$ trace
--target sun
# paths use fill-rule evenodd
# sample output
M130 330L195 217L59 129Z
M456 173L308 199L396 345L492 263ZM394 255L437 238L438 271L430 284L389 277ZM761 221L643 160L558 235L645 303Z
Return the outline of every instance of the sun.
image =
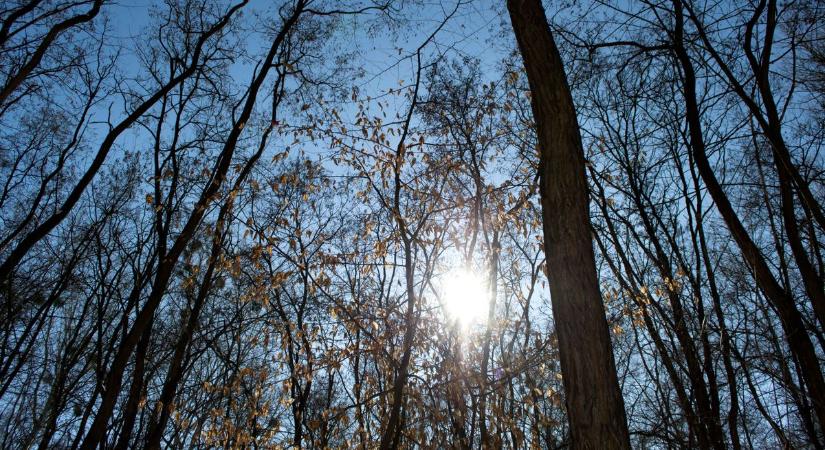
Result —
M464 328L476 323L483 322L487 318L489 302L488 286L486 280L466 268L455 268L442 276L441 295L443 305L449 318L457 322Z

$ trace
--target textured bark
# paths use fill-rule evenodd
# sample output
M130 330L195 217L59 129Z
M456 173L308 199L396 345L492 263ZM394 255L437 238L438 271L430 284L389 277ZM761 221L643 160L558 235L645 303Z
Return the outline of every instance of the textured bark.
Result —
M559 53L550 31L540 0L508 0L508 7L513 27L523 59L532 95L532 108L538 131L541 182L540 189L547 270L550 286L573 449L621 449L630 448L622 396L618 383L608 328L599 288L592 245L584 155L574 107Z

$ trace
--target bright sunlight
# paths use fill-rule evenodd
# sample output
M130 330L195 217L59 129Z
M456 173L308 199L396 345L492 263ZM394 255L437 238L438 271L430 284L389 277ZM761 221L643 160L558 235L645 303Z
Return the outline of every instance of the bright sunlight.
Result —
M457 268L444 275L442 280L442 300L448 316L459 323L463 327L484 321L487 317L489 301L486 280L469 270L464 268Z

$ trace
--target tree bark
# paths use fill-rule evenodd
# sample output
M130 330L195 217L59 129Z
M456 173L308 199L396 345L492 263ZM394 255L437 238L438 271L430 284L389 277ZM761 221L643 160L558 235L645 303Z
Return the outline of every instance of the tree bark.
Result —
M547 269L570 427L573 449L630 449L623 401L616 374L609 332L599 288L592 244L584 154L572 98L559 53L552 36L540 0L508 0L507 5L526 71L532 95L531 104L538 133L540 164L540 190Z

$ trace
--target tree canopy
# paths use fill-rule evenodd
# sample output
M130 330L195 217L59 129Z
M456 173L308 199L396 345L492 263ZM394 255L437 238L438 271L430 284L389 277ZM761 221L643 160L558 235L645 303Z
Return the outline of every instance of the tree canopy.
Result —
M702 448L825 448L825 140L825 6L814 0L542 2L351 0L160 0L134 4L97 0L8 0L0 12L0 448L284 448Z

